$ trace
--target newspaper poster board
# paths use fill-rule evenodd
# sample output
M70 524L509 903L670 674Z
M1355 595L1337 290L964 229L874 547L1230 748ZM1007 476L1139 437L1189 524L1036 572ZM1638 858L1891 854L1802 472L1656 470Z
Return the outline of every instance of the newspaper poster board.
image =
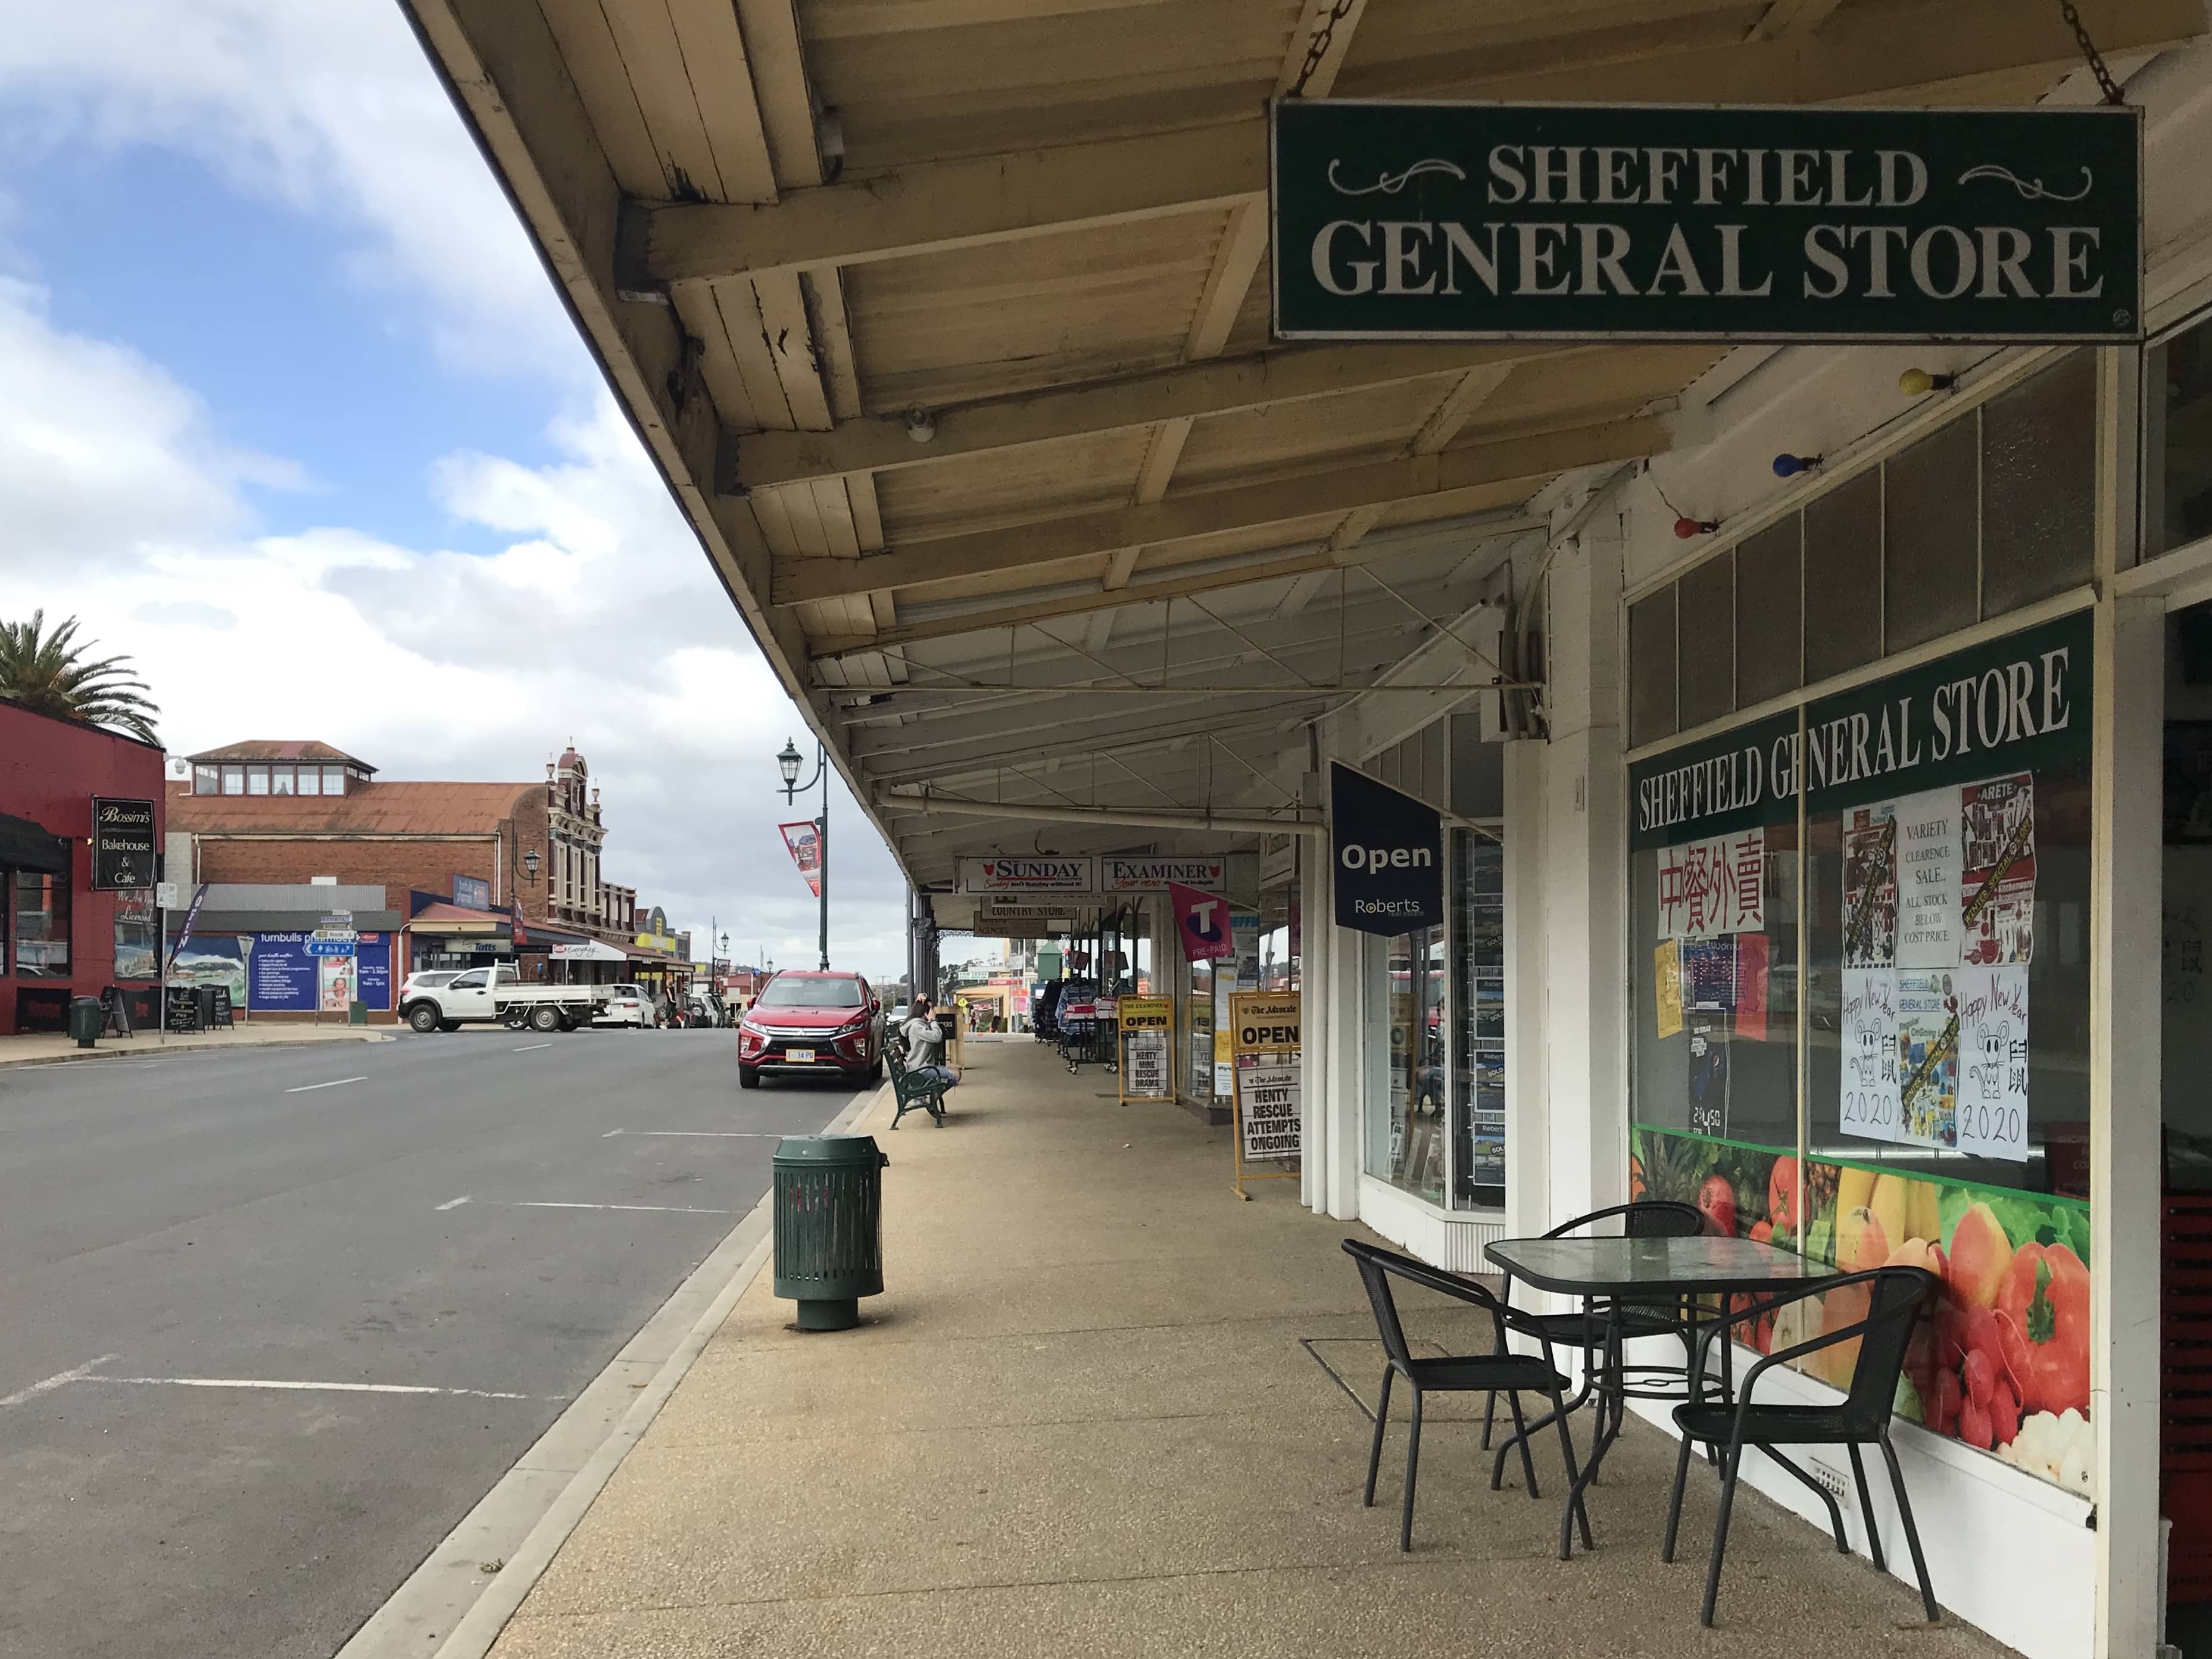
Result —
M1249 1200L1243 1184L1251 1180L1296 1178L1302 1153L1301 998L1297 993L1243 991L1231 994L1228 1037L1234 1081L1234 1190ZM1288 1164L1287 1168L1253 1169L1255 1164Z
M1173 1006L1170 999L1159 997L1122 997L1115 1004L1119 1050L1118 1083L1121 1103L1174 1102L1176 1098L1173 1047Z

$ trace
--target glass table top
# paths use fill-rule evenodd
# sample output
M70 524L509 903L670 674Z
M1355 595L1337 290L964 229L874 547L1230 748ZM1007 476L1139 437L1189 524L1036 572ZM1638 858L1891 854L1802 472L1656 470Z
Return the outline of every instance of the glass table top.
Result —
M1834 1278L1837 1271L1815 1261L1745 1238L1717 1237L1635 1238L1618 1237L1512 1238L1490 1243L1485 1252L1492 1263L1536 1288L1572 1294L1601 1295L1636 1291L1705 1291L1774 1289Z

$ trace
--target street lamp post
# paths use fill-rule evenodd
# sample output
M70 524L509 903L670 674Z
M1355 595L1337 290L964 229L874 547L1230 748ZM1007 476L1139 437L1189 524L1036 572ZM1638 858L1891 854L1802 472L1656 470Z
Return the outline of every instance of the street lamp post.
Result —
M787 804L794 802L796 793L812 788L818 781L823 788L821 812L815 821L817 835L817 891L819 904L819 969L826 972L830 965L828 945L829 898L828 812L829 790L825 750L817 742L817 768L814 777L803 786L796 782L804 759L793 742L789 739L777 757Z

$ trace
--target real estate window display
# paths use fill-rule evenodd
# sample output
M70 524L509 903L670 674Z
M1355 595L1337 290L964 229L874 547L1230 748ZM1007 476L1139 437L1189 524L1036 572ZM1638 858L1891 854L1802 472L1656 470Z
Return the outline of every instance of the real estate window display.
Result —
M1504 966L1504 848L1495 832L1502 806L1502 759L1497 744L1482 743L1478 717L1458 714L1438 721L1371 759L1363 769L1395 787L1449 807L1456 823L1445 835L1446 924L1395 937L1365 937L1365 1025L1370 1039L1363 1166L1366 1174L1443 1211L1502 1209L1505 1179L1506 989Z

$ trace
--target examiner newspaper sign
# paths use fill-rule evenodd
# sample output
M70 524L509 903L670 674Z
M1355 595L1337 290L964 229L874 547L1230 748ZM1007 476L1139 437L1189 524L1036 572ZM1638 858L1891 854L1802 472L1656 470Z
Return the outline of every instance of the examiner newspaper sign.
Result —
M1330 100L1279 100L1271 108L1274 335L1284 339L1629 337L1733 340L2131 340L2142 335L2142 112L2107 106L2021 110L1559 106Z

